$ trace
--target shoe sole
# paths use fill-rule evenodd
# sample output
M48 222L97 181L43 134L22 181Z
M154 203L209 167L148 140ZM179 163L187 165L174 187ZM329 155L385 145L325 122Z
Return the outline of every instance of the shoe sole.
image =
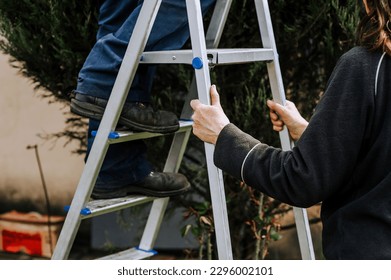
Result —
M140 188L135 186L131 186L115 191L111 191L108 193L98 193L93 191L91 195L92 199L108 199L124 197L130 195L142 195L154 197L171 197L183 194L190 190L190 184L189 184L183 188L178 190L168 191L157 191L149 190L144 188Z
M100 107L86 102L82 102L72 98L70 106L71 112L81 116L98 120L102 119L104 113L104 109ZM144 125L134 122L121 116L120 117L118 123L121 125L125 126L132 130L147 132L156 133L160 133L164 134L176 132L179 128L179 124L177 125L163 127L159 127Z

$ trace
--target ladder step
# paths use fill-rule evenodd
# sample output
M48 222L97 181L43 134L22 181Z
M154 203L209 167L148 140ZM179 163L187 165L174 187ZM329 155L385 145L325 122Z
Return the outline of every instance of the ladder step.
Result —
M90 218L108 213L109 213L130 207L150 202L157 198L154 197L140 196L133 195L129 196L119 198L109 199L92 200L87 203L85 208L81 211L81 219L85 219Z
M135 140L151 138L159 136L166 135L167 134L157 133L143 132L121 131L114 131L109 134L108 138L109 138L108 142L111 144L116 143L131 141ZM189 120L180 120L179 123L180 129L174 133L176 133L183 132L191 129L192 127L193 121ZM97 131L92 131L92 136L95 137L97 133Z
M262 48L245 48L241 49L207 49L207 55L209 59L211 65L220 65L237 64L254 62L263 61L270 61L274 60L274 53L272 49ZM171 51L164 51L144 52L140 60L140 63L145 64L192 64L193 56L192 50L173 50Z
M148 251L140 249L136 247L121 252L105 256L101 258L98 259L103 260L139 260L147 258L155 255L158 253L154 250L150 250Z

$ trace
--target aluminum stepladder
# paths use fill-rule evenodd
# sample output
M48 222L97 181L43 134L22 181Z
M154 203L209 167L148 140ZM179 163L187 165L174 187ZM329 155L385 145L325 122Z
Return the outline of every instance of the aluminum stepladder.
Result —
M195 78L192 83L189 95L181 115L181 119L190 119L192 113L188 100L198 97L203 104L210 104L209 88L211 84L208 65L243 63L262 61L267 61L271 87L274 100L283 104L285 97L271 21L267 0L254 0L263 44L263 48L255 49L217 49L224 25L228 15L232 0L218 0L205 38L200 4L199 0L186 0L192 50L183 50L152 52L143 52L147 40L162 0L149 0L144 2L121 66L103 117L78 185L55 249L51 259L67 259L79 227L82 220L152 201L152 207L139 246L102 258L106 259L141 259L149 257L156 253L153 248L169 199L139 196L132 196L114 199L89 201L92 190L109 145L121 142L160 136L162 134L143 132L139 133L125 132L116 132L115 128L117 123L129 89L139 63L162 64L179 63L192 64L195 70ZM218 255L219 259L233 259L222 173L213 163L214 146L206 143L205 150L213 211ZM191 130L191 121L181 121L179 130L175 133L163 172L177 172L181 162ZM298 232L300 249L303 259L314 259L313 249L306 209L293 208ZM286 129L279 133L283 150L288 150L293 147Z

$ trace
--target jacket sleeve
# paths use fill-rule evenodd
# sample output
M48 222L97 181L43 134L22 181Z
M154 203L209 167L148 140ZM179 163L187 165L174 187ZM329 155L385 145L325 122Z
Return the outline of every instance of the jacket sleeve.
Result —
M274 198L294 206L303 207L308 207L324 200L337 191L347 185L357 162L363 141L368 132L374 108L374 74L372 70L373 66L365 64L358 53L350 53L340 59L329 80L326 91L321 99L307 128L294 148L290 151L284 151L261 143L232 124L227 125L220 134L217 141L214 158L216 166Z

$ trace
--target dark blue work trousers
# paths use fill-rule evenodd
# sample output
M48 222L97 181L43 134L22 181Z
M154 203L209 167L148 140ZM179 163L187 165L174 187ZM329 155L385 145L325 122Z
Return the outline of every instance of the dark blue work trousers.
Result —
M99 25L96 43L90 52L79 74L76 92L105 99L109 98L113 86L143 2L139 0L106 0L100 2ZM110 146L98 177L95 188L116 188L139 181L152 171L152 167L146 157L146 146L142 140L114 144ZM145 48L146 51L167 50L181 49L189 37L189 30L185 0L163 0ZM150 102L152 83L155 70L155 66L139 65L126 101L131 102ZM91 148L93 140L90 132L98 129L100 122L91 119L89 123L87 156ZM216 0L200 0L204 14L214 5Z

